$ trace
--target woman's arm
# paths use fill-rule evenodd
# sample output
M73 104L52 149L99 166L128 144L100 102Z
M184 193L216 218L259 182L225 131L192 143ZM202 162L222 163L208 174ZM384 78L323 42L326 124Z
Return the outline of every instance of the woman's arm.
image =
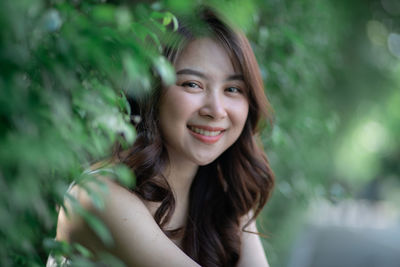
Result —
M250 233L242 231L242 235L241 254L239 262L237 267L246 267L250 266L255 267L269 267L267 259L259 237L256 233L258 233L255 220L249 226L244 229L248 231L254 233ZM247 222L249 217L245 216L246 218L241 221Z
M68 219L62 209L60 212L57 231L57 239L72 242L78 242L96 252L103 249L108 252L110 252L119 258L128 266L142 266L146 267L165 266L200 266L184 253L170 240L166 236L159 227L146 207L138 197L121 186L108 179L103 178L99 178L107 184L108 188L108 193L102 193L105 203L105 208L101 210L96 209L86 191L76 185L70 192L74 195L84 208L98 216L105 224L108 228L114 240L114 244L112 248L107 248L87 225L81 217L75 213L69 208L69 215ZM89 185L91 189L100 192L95 182Z

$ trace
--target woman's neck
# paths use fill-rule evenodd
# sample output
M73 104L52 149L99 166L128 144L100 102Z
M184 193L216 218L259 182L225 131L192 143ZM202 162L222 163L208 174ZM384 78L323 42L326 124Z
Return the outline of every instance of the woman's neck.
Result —
M187 219L189 200L189 193L191 185L198 169L198 165L183 159L176 159L178 158L169 157L169 163L164 173L163 173L167 180L173 192L175 199L175 209L173 214L170 220L166 226L166 229L170 230L174 230L181 227L184 227ZM181 245L181 241L178 237L178 239L172 239L179 247ZM156 207L160 207L158 202Z
M170 186L173 191L176 198L177 204L180 202L186 202L188 197L191 185L198 169L198 165L190 161L179 159L173 157L169 157L169 163L167 168L164 174Z

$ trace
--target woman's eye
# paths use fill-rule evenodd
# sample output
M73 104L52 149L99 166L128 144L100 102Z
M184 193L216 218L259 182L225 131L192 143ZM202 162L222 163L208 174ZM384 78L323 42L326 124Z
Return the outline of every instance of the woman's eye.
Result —
M186 82L181 85L185 87L195 88L199 88L201 87L197 84L193 82Z
M227 90L226 91L230 93L240 93L242 92L241 89L240 89L236 87L229 87L225 89Z

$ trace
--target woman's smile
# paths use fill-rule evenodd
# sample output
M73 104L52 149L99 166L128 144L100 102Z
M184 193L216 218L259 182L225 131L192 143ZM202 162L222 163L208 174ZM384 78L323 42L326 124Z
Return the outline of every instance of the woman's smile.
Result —
M223 135L225 131L225 129L220 127L200 126L196 125L189 125L188 128L190 133L198 140L206 144L213 144L217 142Z

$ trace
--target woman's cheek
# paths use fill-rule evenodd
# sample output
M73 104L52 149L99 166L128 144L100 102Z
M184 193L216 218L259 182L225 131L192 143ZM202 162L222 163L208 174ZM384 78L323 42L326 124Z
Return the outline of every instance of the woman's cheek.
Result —
M247 118L249 109L249 105L247 100L243 98L239 98L237 99L233 99L229 104L230 112L228 112L232 114L232 120L235 120L235 122L243 127Z
M198 95L189 93L179 86L175 86L174 88L169 88L171 89L166 96L168 100L169 111L174 113L172 115L178 117L187 117L193 113L199 105L200 99Z

